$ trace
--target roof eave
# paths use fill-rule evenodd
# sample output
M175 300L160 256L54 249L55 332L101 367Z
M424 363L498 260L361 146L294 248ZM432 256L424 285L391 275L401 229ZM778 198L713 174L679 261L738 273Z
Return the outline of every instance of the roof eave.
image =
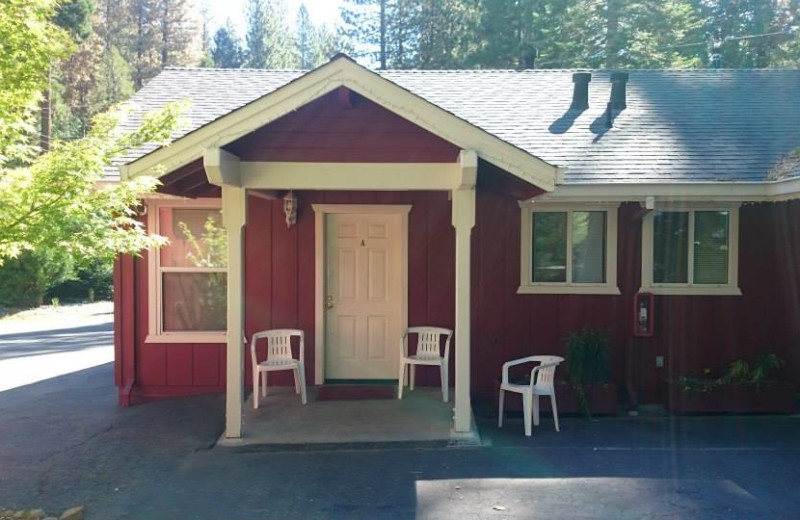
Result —
M616 183L576 183L560 185L552 192L530 199L530 202L612 202L637 201L644 203L648 197L654 197L657 201L672 202L705 201L734 202L775 202L800 199L800 177L771 181L709 182Z

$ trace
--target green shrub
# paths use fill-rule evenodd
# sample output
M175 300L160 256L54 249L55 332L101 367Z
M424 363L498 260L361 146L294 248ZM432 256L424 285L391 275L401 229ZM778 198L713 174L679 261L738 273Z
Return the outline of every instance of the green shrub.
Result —
M26 251L16 258L6 259L0 269L0 305L11 307L27 308L41 305L48 289L70 277L73 272L73 265L70 256L57 250L44 249L37 251Z
M683 392L693 393L700 392L707 392L716 387L728 384L737 384L753 386L760 390L766 384L768 374L784 365L785 361L774 354L761 354L753 368L744 360L736 360L732 362L724 375L716 379L706 378L700 378L688 375L677 376L674 381Z
M113 262L101 259L93 259L75 269L74 275L68 279L52 287L47 294L51 297L56 297L65 302L110 300L113 295Z
M607 383L609 375L609 359L610 341L608 335L605 331L600 331L585 329L570 335L567 341L567 358L566 363L569 374L569 382L577 390L579 403L587 418L591 418L591 411L585 395L585 386L590 385Z

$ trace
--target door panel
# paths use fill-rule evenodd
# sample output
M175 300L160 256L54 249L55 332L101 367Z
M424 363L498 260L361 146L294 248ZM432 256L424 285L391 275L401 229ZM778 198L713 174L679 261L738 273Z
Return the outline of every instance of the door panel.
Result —
M383 379L396 377L403 299L402 291L401 216L396 214L327 214L326 219L326 279L325 284L326 296L325 378L330 379Z

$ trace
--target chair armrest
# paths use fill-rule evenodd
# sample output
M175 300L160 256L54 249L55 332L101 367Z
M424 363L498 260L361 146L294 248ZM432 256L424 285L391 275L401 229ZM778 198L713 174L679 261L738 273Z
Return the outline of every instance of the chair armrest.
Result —
M507 385L508 381L508 371L510 367L518 365L535 361L533 358L536 356L528 356L530 357L522 358L518 359L509 361L503 364L502 373L502 383Z

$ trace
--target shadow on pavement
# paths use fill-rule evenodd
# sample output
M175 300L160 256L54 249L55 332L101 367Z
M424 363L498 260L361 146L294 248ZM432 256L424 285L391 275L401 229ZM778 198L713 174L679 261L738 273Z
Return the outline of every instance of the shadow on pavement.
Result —
M0 334L0 360L31 356L77 351L113 345L113 335L112 324L108 323L90 325L52 330L5 334Z

